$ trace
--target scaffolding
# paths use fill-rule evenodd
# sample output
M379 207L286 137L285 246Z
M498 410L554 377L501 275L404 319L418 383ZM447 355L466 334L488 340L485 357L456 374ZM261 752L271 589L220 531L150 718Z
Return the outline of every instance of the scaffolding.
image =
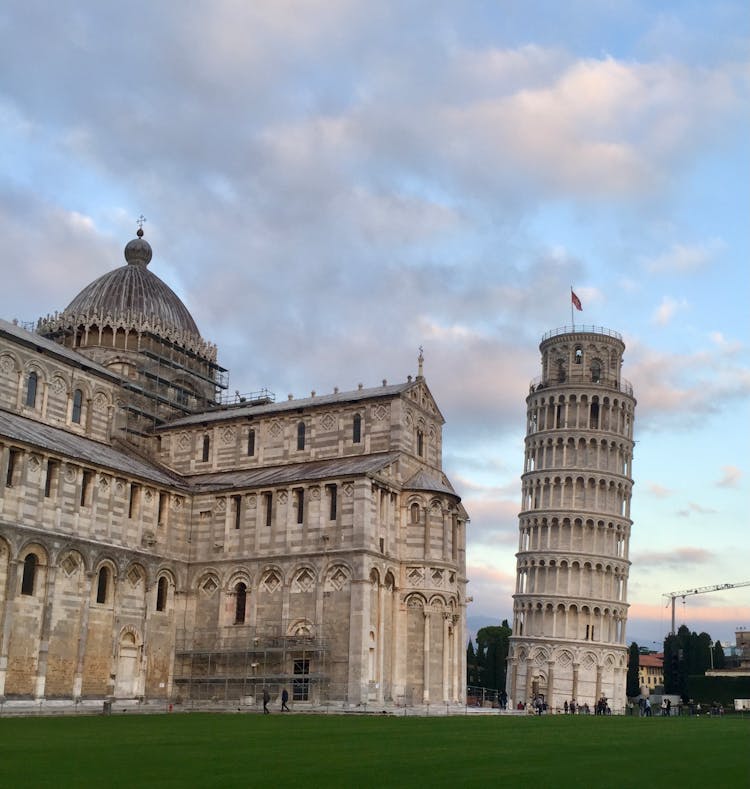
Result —
M216 406L220 399L220 393L228 387L226 369L190 350L150 332L143 332L138 339L138 348L125 349L136 355L137 382L123 379L123 386L138 396L125 405L127 420L122 429L132 437L141 437L149 435L153 429L173 418L207 410ZM195 386L199 381L202 385Z
M178 631L176 635L174 674L175 695L184 702L208 702L222 704L257 704L266 688L275 700L286 687L292 701L319 703L329 700L327 668L328 647L324 639L312 634L281 635L282 627L277 630L247 626L231 626L204 630Z

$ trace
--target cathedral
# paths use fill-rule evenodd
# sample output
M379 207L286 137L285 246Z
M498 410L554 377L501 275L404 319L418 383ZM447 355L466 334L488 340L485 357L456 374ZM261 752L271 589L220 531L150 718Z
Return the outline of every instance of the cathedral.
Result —
M227 398L227 370L217 362L217 348L202 337L187 307L149 268L153 250L140 231L125 247L125 263L91 282L62 309L27 328L0 319L0 700L132 699L190 704L257 704L266 689L274 699L285 689L298 706L334 705L462 703L465 697L466 592L465 553L467 514L442 468L442 415L424 379L421 352L417 374L403 382L277 401L268 389Z

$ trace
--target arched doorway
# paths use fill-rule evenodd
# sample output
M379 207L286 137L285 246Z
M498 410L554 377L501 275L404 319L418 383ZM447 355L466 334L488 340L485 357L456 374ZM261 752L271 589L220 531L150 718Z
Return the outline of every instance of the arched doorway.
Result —
M137 695L137 681L139 677L140 669L139 663L140 657L140 651L136 636L132 631L124 631L121 636L119 646L116 677L114 693L118 698L128 698Z

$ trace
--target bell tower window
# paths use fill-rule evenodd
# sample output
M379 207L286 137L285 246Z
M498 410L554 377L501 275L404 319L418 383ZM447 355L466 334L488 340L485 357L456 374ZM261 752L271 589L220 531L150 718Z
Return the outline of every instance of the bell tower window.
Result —
M591 379L593 383L600 383L601 379L601 362L598 360L594 360L591 367Z

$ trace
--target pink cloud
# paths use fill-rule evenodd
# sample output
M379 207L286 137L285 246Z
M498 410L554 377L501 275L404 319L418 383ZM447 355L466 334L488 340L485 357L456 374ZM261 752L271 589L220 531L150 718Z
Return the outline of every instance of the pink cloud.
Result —
M697 600L693 601L693 598L686 598L692 601L688 606L700 611L694 617L690 615L689 609L685 611L678 611L676 618L676 626L682 625L682 620L692 630L697 628L690 622L693 620L729 624L734 627L750 622L750 606L719 606L714 603L697 604ZM663 621L668 624L671 617L668 606L660 604L632 603L629 609L629 619L639 618L638 619L654 621Z
M646 486L647 491L651 494L657 498L666 498L672 495L673 491L670 489L658 484L659 483L649 482Z
M731 488L735 488L739 487L743 474L742 470L734 466L723 466L722 469L723 474L720 480L716 482L717 487Z
M642 554L637 554L631 557L634 563L640 568L655 566L682 567L688 565L695 565L709 563L715 559L715 554L707 549L688 546L683 547L677 547L669 551L661 552L650 552Z

